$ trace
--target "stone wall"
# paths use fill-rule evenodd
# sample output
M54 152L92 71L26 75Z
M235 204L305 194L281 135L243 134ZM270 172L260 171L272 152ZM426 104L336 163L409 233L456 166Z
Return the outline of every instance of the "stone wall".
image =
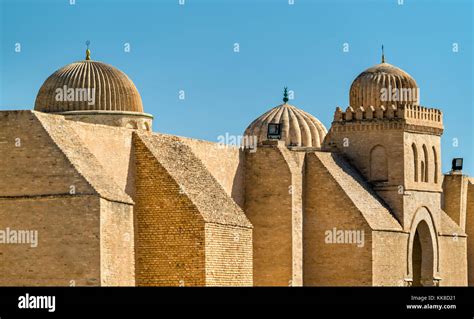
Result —
M57 145L51 139L32 111L13 111L11 112L0 112L1 133L0 138L0 154L2 154L0 169L0 196L25 196L69 194L73 192L77 194L92 194L96 192L77 171Z
M135 208L136 218L136 269L137 285L162 285L171 286L176 285L193 286L216 285L252 285L252 226L243 212L224 190L199 159L181 138L159 134L135 134L134 138L136 171L136 204Z
M104 199L100 199L100 246L101 286L135 286L134 231L133 205L109 201Z
M105 173L112 178L115 183L124 191L133 198L135 186L134 183L134 167L132 149L132 130L104 125L100 125L77 122L72 122L68 125L71 125L84 144L88 149L97 159L103 168Z
M120 195L116 197L115 189L107 187L107 173L117 173L110 170L103 172L103 168L90 153L76 133L82 132L85 139L99 156L104 164L114 163L116 159L105 159L109 148L114 149L115 144L106 139L121 139L106 129L103 133L100 126L71 123L56 115L48 115L30 111L15 111L13 112L0 112L0 121L2 125L2 141L0 151L4 154L0 168L0 211L4 216L0 226L21 229L36 229L39 233L40 245L36 249L15 248L23 251L12 262L24 258L25 262L3 273L9 274L14 281L3 284L35 285L133 285L133 234L130 242L115 241L124 231L133 232L132 203L125 204L101 199L98 193L103 191L112 198L129 198ZM6 259L1 264L11 268L12 260ZM11 254L11 248L7 246L6 254ZM96 143L102 138L107 140L103 143Z
M454 222L456 222L464 231L466 228L466 221L468 206L468 183L469 181L467 176L460 174L449 174L444 176L443 183L443 209Z
M442 192L441 153L440 136L435 135L406 132L404 134L404 155L405 181L404 185L406 190L418 190L436 192ZM414 168L413 146L415 147L418 159L417 164L417 169ZM422 166L424 166L427 171L427 179L422 180ZM426 164L425 161L425 149L426 151ZM415 178L415 171L417 175Z
M468 286L474 286L474 185L471 178L468 184L467 209L466 227L467 241L467 252L468 274Z
M291 171L287 162L281 151L277 146L271 145L265 146L258 146L257 153L246 149L245 160L245 188L246 194L244 210L253 226L253 233L254 285L259 286L288 286L293 284L293 236L292 232L293 214L292 208L293 202L291 191L293 182Z
M371 181L371 151L377 146L383 147L385 154L383 161L387 166L387 181L389 185L404 185L404 149L403 132L396 123L379 123L371 125L367 124L347 123L347 125L342 125L338 124L332 127L325 139L326 149L330 146L336 149L347 157L350 163L356 167L366 180Z
M134 138L136 173L135 222L135 252L136 282L138 286L205 286L205 230L204 221L199 212L186 195L181 191L179 186L169 175L139 138Z
M416 191L436 192L441 194L441 168L440 133L431 132L428 127L414 127L408 126L401 120L396 121L361 121L334 123L325 141L325 149L336 149L346 157L374 187L377 192L392 209L400 223L407 229L410 224L412 216L406 215L405 202L410 200L409 193ZM416 170L414 164L414 153L411 146L415 144L417 161ZM426 170L428 174L422 175L422 172ZM386 178L383 177L385 171Z
M399 193L399 186L404 187L404 156L405 156L403 131L398 123L376 123L372 125L356 122L345 125L335 124L331 129L325 140L326 148L330 147L342 153L352 166L353 165L362 175L366 180L374 184L379 194L395 212L398 220L403 223L403 197ZM378 163L377 174L381 165L385 165L386 178L382 179L376 175L375 168L370 164L375 161Z
M304 234L303 239L304 286L371 286L373 282L372 273L372 231L358 209L336 182L328 171L314 154L309 153L306 158L304 204L305 210L303 228ZM327 237L334 229L344 231L358 231L364 233L364 243L362 247L348 243L327 243Z
M38 244L36 248L26 244L0 244L0 286L101 286L100 227L100 208L99 197L90 195L78 196L62 195L64 196L44 196L4 198L0 198L0 230L4 231L7 227L13 230L33 230L38 232Z
M407 285L406 279L407 271L407 255L408 233L396 232L374 231L372 234L373 260L372 258L373 272L373 286L403 286Z
M244 184L243 161L243 151L236 147L224 145L207 141L188 138L180 137L181 141L190 147L195 155L201 160L208 170L221 185L229 196L241 207L243 207L244 197Z
M456 236L438 236L439 248L440 254L439 258L440 268L440 278L441 276L440 286L466 286L468 283L468 268L466 254L466 237Z
M216 224L206 223L205 228L205 248L206 270L206 286L253 286L252 237L252 233L247 229L239 227L232 227Z
M290 151L285 147L279 147L280 150L287 163L290 170L292 179L290 193L292 200L292 209L291 213L292 217L292 258L293 262L292 269L292 286L303 286L303 209L304 167L305 151L295 152Z

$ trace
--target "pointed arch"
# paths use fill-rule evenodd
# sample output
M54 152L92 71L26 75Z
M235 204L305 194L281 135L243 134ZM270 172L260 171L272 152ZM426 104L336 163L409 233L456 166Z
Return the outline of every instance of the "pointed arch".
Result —
M434 162L433 160L434 166L434 183L438 184L438 169L439 171L438 164L438 160L436 148L434 146L432 147Z
M422 170L421 175L422 173L422 182L429 182L429 161L427 148L425 144L424 143L422 147L423 151L423 159L424 167L420 170Z
M412 145L412 147L413 163L413 167L414 181L417 182L418 182L418 153L417 148L414 142Z
M436 229L431 212L424 205L416 210L413 220L410 227L410 233L408 241L407 270L407 277L412 279L413 285L431 286L436 285L439 277L439 246Z

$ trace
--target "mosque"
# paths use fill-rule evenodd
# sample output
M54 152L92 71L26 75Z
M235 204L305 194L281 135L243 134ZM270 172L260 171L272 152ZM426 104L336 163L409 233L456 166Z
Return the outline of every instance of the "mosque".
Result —
M438 109L421 106L418 85L408 73L384 61L362 72L350 86L348 107L335 109L333 121L329 130L314 116L290 104L286 92L282 104L267 111L248 126L243 135L254 143L248 147L223 147L218 143L152 132L153 115L145 113L139 92L129 77L113 66L92 60L88 49L86 59L64 66L47 78L39 90L33 110L0 111L0 286L461 286L474 285L474 180L462 173L462 159L454 159L451 171L443 175L441 169L442 112Z

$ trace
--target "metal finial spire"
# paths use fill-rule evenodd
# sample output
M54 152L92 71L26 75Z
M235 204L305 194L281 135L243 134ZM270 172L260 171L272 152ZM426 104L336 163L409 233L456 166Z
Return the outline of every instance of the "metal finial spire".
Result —
M287 103L289 99L288 98L288 89L286 86L284 89L284 93L283 102L286 103Z
M87 49L86 50L86 60L90 60L90 52L89 48L90 42L88 39L86 42Z
M384 49L384 45L382 45L382 63L385 63Z

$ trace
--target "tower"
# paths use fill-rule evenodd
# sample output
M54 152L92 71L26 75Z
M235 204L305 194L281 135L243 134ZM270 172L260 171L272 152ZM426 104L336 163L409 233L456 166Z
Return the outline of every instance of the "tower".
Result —
M391 208L396 218L405 228L409 228L413 218L413 209L422 202L426 202L434 210L440 210L441 189L440 140L443 130L442 114L440 110L419 106L419 89L414 79L406 72L390 64L384 62L362 72L352 83L350 91L350 104L344 111L338 107L335 112L332 126L325 140L324 148L342 153L374 187L378 194Z
M305 152L319 149L326 133L326 128L314 117L308 113L288 103L287 91L285 87L284 103L269 110L250 124L244 134L247 140L254 141L253 145L245 150L245 199L244 210L253 227L254 286L301 286L303 282L303 189L304 179L303 175Z
M385 203L393 216L397 219L407 236L406 279L408 285L440 285L444 269L449 269L448 261L456 255L462 255L466 244L464 231L442 209L442 184L440 159L441 147L440 141L443 130L442 112L438 109L420 106L418 84L409 74L383 60L380 64L374 66L361 73L352 83L349 96L350 104L344 111L338 107L335 112L331 128L324 142L324 149L340 153L368 180L371 186ZM461 284L466 280L464 275L466 265L464 261L457 266L458 279L444 284ZM451 273L449 277L454 278Z

